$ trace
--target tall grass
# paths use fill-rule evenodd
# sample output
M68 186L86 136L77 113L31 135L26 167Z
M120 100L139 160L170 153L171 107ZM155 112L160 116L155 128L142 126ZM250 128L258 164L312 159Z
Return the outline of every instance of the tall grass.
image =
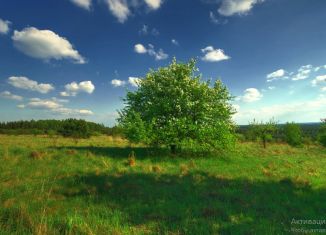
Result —
M130 146L126 140L103 136L94 137L88 140L80 140L76 146L73 140L57 137L56 142L45 136L10 136L0 135L0 234L288 234L292 228L320 228L316 225L291 225L292 219L323 219L326 211L325 203L326 193L326 150L314 145L308 147L294 148L284 144L270 144L266 150L255 143L242 143L237 145L236 150L227 154L212 154L205 156L194 154L189 155L171 156L167 149L153 149L140 146ZM42 157L31 157L33 153Z

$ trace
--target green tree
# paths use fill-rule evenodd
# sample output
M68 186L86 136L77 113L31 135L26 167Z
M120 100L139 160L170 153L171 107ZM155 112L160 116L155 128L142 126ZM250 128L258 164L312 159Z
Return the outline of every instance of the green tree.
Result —
M234 139L234 126L231 117L235 112L230 102L232 97L227 89L219 79L211 86L209 81L203 82L200 75L197 74L198 71L195 60L191 60L187 63L177 63L176 59L173 59L172 63L166 67L160 68L157 70L150 70L146 77L139 80L137 90L133 92L129 91L124 99L125 108L119 111L118 123L124 129L124 133L127 138L134 142L142 142L153 145L168 145L173 153L182 145L189 142L197 144L203 147L225 148L230 146Z
M318 139L319 143L325 147L326 147L326 117L325 119L321 119L322 123L318 133Z
M268 121L264 123L265 122L260 122L260 123L255 120L253 120L250 124L249 122L249 127L248 131L250 132L249 136L257 136L255 137L262 141L264 149L266 146L267 142L273 140L274 134L276 133L277 129L277 123L273 120L275 119L272 119Z
M284 138L287 143L292 146L300 146L302 143L302 131L300 125L297 124L293 122L291 123L286 123L283 129Z
M62 127L59 131L60 134L65 137L70 137L75 139L88 138L91 136L91 132L87 122L84 120L68 119L63 121Z

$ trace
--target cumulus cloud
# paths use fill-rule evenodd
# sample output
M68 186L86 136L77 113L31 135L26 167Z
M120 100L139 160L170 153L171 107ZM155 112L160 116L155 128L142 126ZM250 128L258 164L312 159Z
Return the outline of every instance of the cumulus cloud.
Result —
M167 54L161 49L160 49L157 51L155 51L154 46L151 44L149 44L149 46L147 50L147 51L149 55L154 57L156 61L157 60L163 60L168 58L168 54Z
M221 49L214 49L214 47L212 46L208 46L205 48L200 50L205 54L202 58L203 61L210 62L217 62L230 59L231 57L225 54L223 50Z
M10 26L11 22L6 20L2 20L0 17L0 34L7 34L10 30Z
M57 60L66 59L70 59L74 62L80 64L86 63L85 59L80 55L78 51L74 49L72 45L66 38L62 37L50 30L40 30L34 27L28 27L20 31L15 30L12 39L16 48L23 53L28 56L39 59L48 60L54 59Z
M245 14L249 12L253 7L254 5L264 1L265 0L222 0L222 2L219 8L218 9L219 14L223 15L224 16L231 16L237 14Z
M22 101L23 99L23 97L18 95L15 95L8 91L4 91L0 93L0 97L2 97L6 99L9 99L18 101Z
M244 95L241 98L242 101L247 103L254 102L260 100L263 96L258 89L254 88L249 88L244 91Z
M128 79L128 83L133 86L136 87L140 86L138 85L141 80L140 78L136 77L129 77Z
M54 86L51 84L38 83L38 82L29 79L29 78L21 76L17 77L15 76L13 76L8 78L8 83L13 86L17 88L33 91L36 91L40 93L45 94L51 91L52 90L54 90Z
M92 1L93 0L69 0L72 2L76 5L87 10L90 10L91 5Z
M27 105L27 107L34 109L56 109L62 107L62 105L57 102L50 100L44 100L38 99L40 100L32 99Z
M114 87L118 87L123 86L127 83L125 81L117 79L113 79L111 82L111 83Z
M313 70L313 66L311 65L304 65L306 66L301 66L298 70L298 71L294 77L292 77L293 82L294 81L301 80L308 78L310 74Z
M286 71L284 69L280 69L278 70L277 70L269 74L267 74L266 79L267 77L267 82L271 82L275 80L286 79L289 77L285 76L286 75Z
M133 11L137 12L141 12L138 9L145 5L146 6L151 10L155 10L159 9L163 2L162 0L110 0L104 0L106 3L110 12L111 12L113 16L117 18L118 22L123 23L127 20L129 16L133 15ZM152 32L154 34L158 33L157 29L153 29Z
M176 39L172 39L171 42L173 44L177 46L179 45L179 43Z
M318 76L314 79L313 79L311 83L313 87L314 86L321 85L326 85L326 75L320 75Z
M92 81L83 81L79 83L75 82L70 83L65 85L65 91L61 92L60 91L60 95L66 97L71 96L75 96L79 93L82 92L90 94L95 90L95 86L93 85Z
M134 50L136 53L143 54L147 54L154 57L156 61L157 60L163 60L168 58L168 54L167 54L161 49L160 48L157 52L155 49L153 45L151 44L148 45L148 48L141 44L137 44L134 46Z
M149 8L153 9L154 10L155 10L161 7L162 1L160 0L145 0L145 2Z
M51 112L54 114L67 115L74 116L78 116L93 115L93 112L89 110L85 109L73 109L65 107L62 103L66 103L59 99L53 97L52 99L48 99L32 98L29 101L26 105L24 103L16 107L21 108L27 108L39 110L43 110Z
M126 21L131 12L130 11L128 4L126 0L106 0L106 2L108 5L110 12L117 18L118 22L123 23Z
M17 108L22 109L26 108L25 107L25 105L24 104L21 104L17 105Z
M147 53L147 49L141 44L136 44L134 47L134 51L137 53L142 54Z

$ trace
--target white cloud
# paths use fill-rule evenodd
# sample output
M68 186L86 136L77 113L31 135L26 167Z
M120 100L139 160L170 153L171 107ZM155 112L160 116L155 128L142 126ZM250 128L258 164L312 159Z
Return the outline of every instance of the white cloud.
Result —
M293 77L292 78L293 81L302 80L308 78L313 69L313 66L311 65L304 65L306 66L301 66L298 70L297 74Z
M90 10L91 5L92 1L93 0L69 0L78 6L87 10Z
M117 79L113 79L111 82L111 83L114 87L118 87L123 86L127 83L125 81Z
M77 111L79 112L78 113L82 115L93 115L94 113L93 112L89 110L82 109Z
M8 83L13 86L17 88L33 91L36 91L40 93L45 94L51 91L52 90L54 90L54 86L51 84L47 84L39 83L35 81L31 80L26 77L21 76L19 77L13 76L8 78Z
M6 20L2 20L0 17L0 34L6 34L8 33L10 29L9 24L10 26L11 22Z
M285 76L286 75L286 71L284 69L280 69L278 70L277 70L269 74L267 74L266 79L267 77L267 82L270 82L275 80L286 79L289 77Z
M266 121L273 117L277 120L283 122L288 121L305 122L318 121L326 115L326 97L321 95L315 99L307 101L277 104L263 107L255 109L247 109L249 110L242 109L236 114L234 115L234 119L241 124L246 124L254 119Z
M136 77L129 77L128 79L128 83L135 87L138 87L138 85L141 80L140 78Z
M222 0L222 2L218 10L219 14L223 15L224 16L231 16L235 14L245 14L249 12L253 7L255 4L265 1L263 0Z
M325 86L321 88L321 91L326 92L326 86Z
M106 1L108 5L109 9L113 15L117 18L120 23L124 23L127 19L130 14L130 11L127 3L126 0L106 0Z
M50 110L50 111L56 114L70 116L87 116L95 114L90 110L82 109L74 109L62 107Z
M56 102L63 103L67 103L70 101L66 99L61 99L54 97L53 97L50 99Z
M317 76L314 80L312 80L311 84L312 82L312 86L322 85L326 85L326 75L321 75Z
M24 108L26 107L31 109L44 110L49 111L55 114L63 115L78 116L93 115L93 112L89 110L85 109L74 109L68 108L63 106L62 101L61 99L58 99L54 97L52 99L48 99L32 98L30 100L26 105L22 104L17 106L19 108Z
M75 82L70 83L65 85L65 91L61 92L60 91L60 95L65 97L70 96L76 96L78 93L83 92L90 94L95 90L95 86L93 85L92 81L83 81L79 83Z
M22 52L27 55L31 57L46 60L54 59L57 60L66 59L70 59L76 63L81 64L86 63L85 59L80 55L78 51L74 49L72 45L66 38L62 37L50 30L40 30L34 27L29 27L19 31L15 30L12 38L14 42L15 47Z
M33 99L35 100L31 100L27 105L27 107L34 109L56 109L62 107L62 105L57 102L50 100L44 100L38 99L40 100Z
M241 98L242 101L248 103L260 100L263 96L256 88L249 88L244 91L244 95Z
M149 49L148 47L147 51L149 55L154 57L156 61L157 60L163 60L168 58L168 54L167 54L161 49L160 49L157 51L155 51L154 46L151 44L149 44Z
M143 54L147 53L149 55L154 57L156 61L157 60L163 60L168 58L168 54L167 54L161 49L160 48L157 52L155 49L153 45L151 44L148 45L148 48L146 48L141 44L137 44L134 46L134 50L136 53Z
M179 45L179 42L175 39L173 39L171 40L172 44L173 44L177 46Z
M23 97L18 95L15 95L8 91L4 91L0 93L0 97L2 97L8 99L19 101L23 100Z
M214 47L210 46L205 47L207 48L201 49L202 53L206 53L205 54L202 58L203 61L212 62L218 62L223 60L227 60L231 58L227 55L226 55L222 49L214 49Z
M24 104L20 104L16 106L18 107L16 108L23 109L26 107Z
M268 86L269 91L270 90L274 90L275 88L275 86Z
M161 6L162 2L161 0L145 0L145 2L148 6L149 7L154 10L158 9L158 8Z
M134 51L137 53L142 54L147 53L147 49L141 44L136 44L134 47Z

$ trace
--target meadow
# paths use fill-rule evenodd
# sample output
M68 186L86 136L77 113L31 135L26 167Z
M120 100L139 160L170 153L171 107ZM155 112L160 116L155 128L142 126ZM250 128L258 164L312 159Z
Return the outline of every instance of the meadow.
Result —
M270 143L265 150L259 143L248 142L238 143L234 151L228 153L200 154L186 152L176 155L171 155L168 149L156 149L133 145L118 137L99 136L77 141L69 138L27 135L0 135L0 234L152 234L288 234L297 229L316 229L325 228L325 223L321 225L305 224L299 220L325 220L326 208L326 149L316 145L312 145L296 148L280 143ZM131 162L128 158L132 153L136 160Z

